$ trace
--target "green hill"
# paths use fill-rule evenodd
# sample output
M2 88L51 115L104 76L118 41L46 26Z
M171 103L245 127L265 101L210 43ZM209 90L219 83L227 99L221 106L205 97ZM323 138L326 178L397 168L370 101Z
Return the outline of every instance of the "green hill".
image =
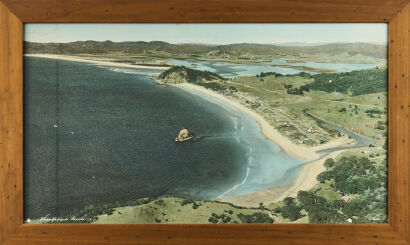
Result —
M203 71L191 69L183 66L175 66L163 72L155 78L159 83L164 84L190 83L198 84L203 83L210 83L213 81L218 81L225 80L224 78L214 73L207 71Z
M337 92L345 94L350 94L354 96L383 92L387 92L388 70L385 68L376 68L372 69L357 70L351 72L339 73L323 73L314 75L304 72L294 75L284 75L273 72L262 72L256 76L261 78L269 76L282 77L301 77L312 80L303 85L296 87L290 84L284 86L289 94L303 95L305 91L313 90L329 92L327 93Z
M328 92L332 92L349 93L355 96L365 94L375 93L382 92L386 92L387 88L388 74L387 69L367 69L365 70L360 70L344 73L326 73L314 75L311 77L314 79L312 83L309 83L307 87L312 90L316 90Z
M208 57L250 59L258 58L281 57L296 58L300 60L307 58L311 60L320 60L328 62L338 61L367 62L373 62L387 59L387 49L385 45L358 43L331 44L312 46L281 46L269 44L257 44L245 43L222 45L184 44L175 44L159 41L144 42L142 41L129 42L95 41L78 41L67 43L44 43L24 42L24 52L27 54L63 54L68 55L91 54L95 55L120 53L124 55L137 55L169 57L181 55L186 55L192 57Z

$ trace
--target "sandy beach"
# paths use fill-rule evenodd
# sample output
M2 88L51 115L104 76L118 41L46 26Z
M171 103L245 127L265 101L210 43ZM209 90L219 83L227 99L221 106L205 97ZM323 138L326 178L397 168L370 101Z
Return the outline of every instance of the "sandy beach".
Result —
M321 158L317 151L330 148L341 147L352 145L354 141L344 137L329 142L320 146L310 147L294 144L291 140L284 136L272 126L259 114L236 101L235 99L226 97L216 92L203 87L187 83L182 84L175 84L174 86L187 90L194 90L215 98L233 107L246 113L256 120L260 126L262 134L267 138L278 144L285 153L304 162L310 162L305 165L296 179L293 183L286 186L259 191L251 194L223 199L222 200L239 206L250 207L256 207L262 202L265 204L273 203L281 200L286 197L295 197L300 189L307 191L317 184L316 176L325 170L323 166L324 161L330 157L334 158L344 150L331 152L328 156ZM169 67L159 66L146 66L127 64L103 60L94 59L91 57L83 57L62 55L46 54L27 54L25 56L81 62L97 65L131 68L139 68L163 70L169 69Z
M281 200L286 197L295 197L300 189L301 190L307 191L317 184L316 176L325 170L323 164L327 158L334 158L345 150L343 150L332 152L328 156L321 158L321 155L317 153L317 151L331 148L348 146L354 144L356 141L343 137L339 139L331 141L325 144L313 147L302 146L294 144L291 140L282 135L261 116L233 99L230 99L214 91L192 84L186 83L182 84L173 85L183 89L191 89L215 98L224 102L246 113L251 116L257 121L261 128L262 133L268 138L280 146L282 150L288 154L305 162L310 162L305 165L296 179L292 184L285 186L265 190L246 195L223 199L222 200L239 206L250 207L257 207L262 202L265 204L273 203Z
M335 147L346 146L350 142L346 136L337 140L334 140L320 146L310 147L294 144L291 140L284 136L272 126L261 116L252 110L246 107L233 99L230 99L216 92L206 88L188 83L182 84L176 84L173 86L179 87L183 89L186 88L194 90L208 95L224 102L246 113L255 119L260 126L263 134L268 138L280 146L285 153L306 162L312 161L320 157L320 154L316 153L316 151Z
M239 206L248 207L257 207L261 203L268 204L277 202L282 200L287 197L296 197L299 191L307 191L314 187L318 182L316 179L316 176L325 170L323 164L327 158L335 158L345 150L341 150L330 153L327 157L321 159L305 165L296 179L293 183L285 186L274 188L269 189L257 192L247 195L240 196L229 198L222 200Z
M67 55L45 54L26 54L23 56L31 57L35 57L53 59L63 60L70 61L81 62L98 65L105 66L111 66L129 68L140 68L149 69L162 70L166 70L170 68L171 67L163 66L149 66L137 65L122 63L115 62L107 60L99 60L91 57L87 57L71 56Z

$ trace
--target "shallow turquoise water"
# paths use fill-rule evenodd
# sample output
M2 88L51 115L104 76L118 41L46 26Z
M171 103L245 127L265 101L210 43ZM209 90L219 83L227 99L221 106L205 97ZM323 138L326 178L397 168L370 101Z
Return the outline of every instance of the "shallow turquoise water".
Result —
M306 72L314 74L316 72L307 71L297 68L297 66L305 66L320 69L329 69L334 70L337 72L347 72L355 70L367 69L376 67L381 65L374 63L330 63L309 61L301 63L289 63L285 61L291 58L278 58L268 62L262 62L245 65L227 62L201 61L188 59L184 60L180 59L171 59L170 61L172 65L186 66L187 67L200 70L206 70L217 73L222 76L226 77L245 76L254 76L263 72L276 72L282 74L296 74L300 72ZM290 65L295 67L280 67L280 65Z
M155 197L166 195L207 199L243 194L288 183L296 176L297 172L283 176L290 167L300 165L299 161L283 154L277 146L262 135L258 124L249 116L211 98L170 86L158 86L149 77L156 71L150 70L101 67L82 63L38 58L25 58L24 164L25 204L25 219L41 217L47 215L60 216L89 205L97 205L119 201L134 200L143 197ZM190 128L197 136L194 141L176 144L174 139L181 128ZM243 182L239 187L231 191L226 191Z

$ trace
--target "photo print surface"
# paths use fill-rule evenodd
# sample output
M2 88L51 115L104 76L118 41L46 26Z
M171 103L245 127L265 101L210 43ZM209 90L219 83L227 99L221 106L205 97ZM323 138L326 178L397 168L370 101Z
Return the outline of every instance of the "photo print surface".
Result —
M233 223L387 223L387 48L388 24L25 24L24 47L24 215L25 223L99 223L106 224L163 223L208 224Z

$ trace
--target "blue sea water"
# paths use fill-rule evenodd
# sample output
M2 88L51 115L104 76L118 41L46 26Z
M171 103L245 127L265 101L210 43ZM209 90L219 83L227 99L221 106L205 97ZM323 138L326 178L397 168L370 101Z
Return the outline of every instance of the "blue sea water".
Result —
M25 57L24 64L25 73L24 88L24 206L25 218L38 218L46 215L61 216L89 205L97 205L111 202L133 200L144 197L156 197L165 195L187 197L198 199L211 199L246 194L260 190L290 183L296 176L301 162L283 153L278 146L264 137L257 122L244 113L219 101L194 91L185 91L177 87L156 85L150 77L158 71L143 69L130 69L98 66L75 62L29 57ZM181 128L188 128L195 133L195 140L177 144L173 141Z

